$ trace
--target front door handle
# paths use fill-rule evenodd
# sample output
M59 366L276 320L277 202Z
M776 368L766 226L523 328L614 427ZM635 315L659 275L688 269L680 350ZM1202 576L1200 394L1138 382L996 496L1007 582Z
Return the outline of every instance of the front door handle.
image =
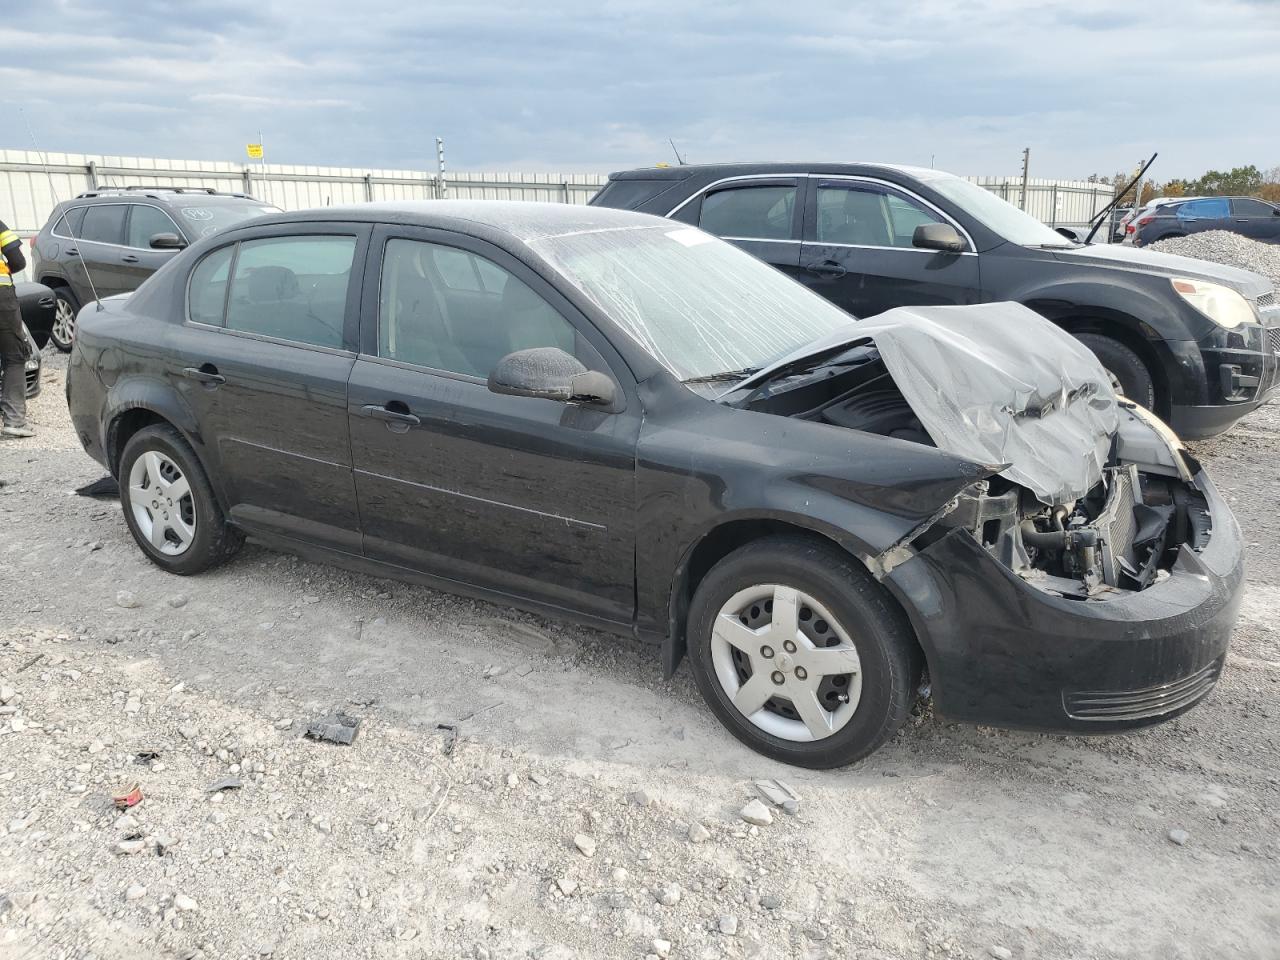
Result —
M837 279L847 275L847 269L840 264L832 260L826 260L809 264L804 268L811 274Z
M213 388L226 382L226 378L217 372L217 368L210 364L206 364L198 368L194 367L183 368L182 373L184 377L196 380Z
M67 249L66 253L71 256L78 256L79 252L77 248L73 247Z
M385 406L371 404L362 407L363 415L392 424L403 424L409 426L418 426L421 422L419 417L406 411L391 409Z
M122 256L122 262L132 264L139 262L139 258L135 255L130 254Z

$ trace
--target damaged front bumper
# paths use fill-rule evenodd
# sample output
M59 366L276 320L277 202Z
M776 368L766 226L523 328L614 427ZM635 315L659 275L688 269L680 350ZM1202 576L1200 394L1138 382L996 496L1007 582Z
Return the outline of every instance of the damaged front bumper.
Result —
M1199 471L1193 481L1205 499L1212 524L1210 543L1198 552L1183 543L1167 577L1143 590L1117 593L1102 599L1074 599L1048 592L1017 575L963 529L956 528L892 569L884 579L909 615L928 659L935 709L947 718L1002 726L1072 732L1105 732L1148 725L1183 713L1208 694L1219 676L1241 600L1244 572L1242 540L1235 519L1208 477Z

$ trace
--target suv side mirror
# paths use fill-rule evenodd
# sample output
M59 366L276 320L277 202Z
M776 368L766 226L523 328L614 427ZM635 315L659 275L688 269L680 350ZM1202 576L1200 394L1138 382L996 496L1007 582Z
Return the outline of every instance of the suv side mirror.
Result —
M616 388L611 378L601 372L588 370L579 360L557 347L543 347L516 351L500 359L488 378L488 389L497 394L548 399L564 402L576 401L609 406L616 400Z
M184 248L188 245L185 240L175 233L158 233L151 237L149 243L151 249L158 250L179 250Z
M917 248L928 249L949 252L962 252L966 245L957 230L949 224L936 223L918 225L913 232L912 245Z

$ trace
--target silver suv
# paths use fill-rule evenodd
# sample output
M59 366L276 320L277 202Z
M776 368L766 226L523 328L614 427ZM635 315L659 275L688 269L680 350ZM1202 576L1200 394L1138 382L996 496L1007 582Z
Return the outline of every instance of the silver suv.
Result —
M52 289L57 298L57 312L50 339L61 351L70 351L74 336L76 316L81 306L97 298L131 292L178 251L213 232L280 209L244 194L220 192L209 188L134 186L92 190L58 205L32 244L32 278Z

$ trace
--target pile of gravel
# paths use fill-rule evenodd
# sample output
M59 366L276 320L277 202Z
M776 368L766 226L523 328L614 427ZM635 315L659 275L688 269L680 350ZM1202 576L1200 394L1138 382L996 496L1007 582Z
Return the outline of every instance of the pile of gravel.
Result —
M1165 239L1149 245L1152 250L1206 260L1255 272L1268 278L1280 289L1280 244L1267 244L1227 231L1209 231L1184 237Z

